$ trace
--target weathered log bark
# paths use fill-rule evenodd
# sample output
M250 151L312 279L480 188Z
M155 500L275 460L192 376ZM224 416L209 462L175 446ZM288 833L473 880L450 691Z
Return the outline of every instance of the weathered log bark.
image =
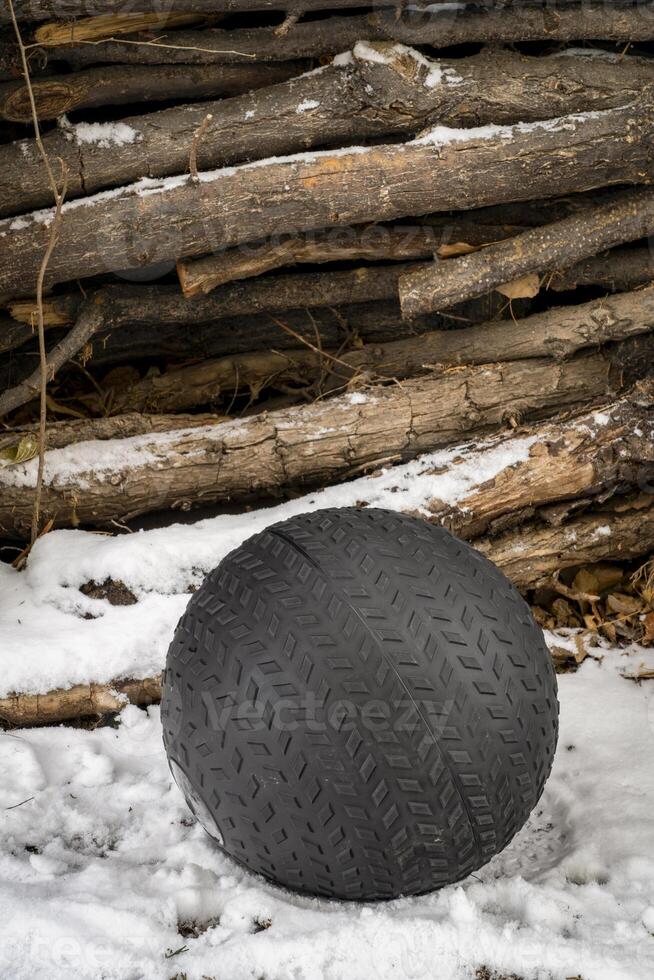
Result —
M205 173L198 182L179 176L161 184L144 183L63 206L58 244L50 260L45 281L48 285L69 279L201 254L270 235L402 217L453 208L470 209L487 204L586 190L612 183L651 181L651 145L654 116L651 101L644 99L628 107L514 127L486 127L481 130L436 132L409 144L342 150ZM24 295L35 279L50 232L51 210L0 224L4 258L0 271L0 301Z
M157 40L157 32L142 32L124 40L97 42L91 45L68 44L48 48L49 57L65 61L75 68L100 63L146 64L194 64L281 61L332 56L352 48L359 39L388 40L384 30L372 26L366 16L335 16L322 20L295 24L285 35L270 27L225 29L181 30L168 32L165 39Z
M108 38L145 31L153 31L160 32L169 28L196 26L204 20L215 24L221 17L194 12L161 10L154 12L137 13L117 11L107 14L85 17L67 22L56 20L40 25L34 32L34 43L44 47L50 47L72 43L91 43Z
M535 41L606 40L630 42L647 41L654 38L654 10L651 4L638 3L619 5L586 2L553 7L550 3L540 7L513 4L508 8L494 7L485 11L477 11L472 7L462 10L442 9L410 10L398 16L396 11L384 11L371 15L369 19L371 28L397 41L443 47L468 43L506 43L516 41Z
M135 436L179 429L190 429L210 425L223 420L220 416L209 414L198 414L188 415L180 414L161 416L133 413L110 418L104 418L60 421L48 424L46 428L46 443L49 449L57 449L83 441L129 438ZM23 439L27 438L37 444L38 434L38 425L24 425L0 432L0 450L15 446Z
M151 41L146 45L109 41L92 45L68 45L50 49L53 55L77 67L100 62L143 63L184 63L238 62L249 59L272 60L325 57L348 49L357 41L399 41L409 44L430 45L441 48L460 44L542 40L561 41L592 39L623 41L646 41L654 38L654 12L649 5L612 6L585 3L553 9L514 6L484 11L452 11L448 6L440 13L432 7L422 11L409 11L398 18L395 8L367 16L332 17L325 20L296 24L283 36L271 28L196 31L184 30L172 32L159 44L146 34L137 35L132 40Z
M282 82L305 71L310 63L301 61L287 63L199 66L107 66L33 81L33 88L38 115L41 120L54 119L73 110L134 103L152 103L169 100L200 99L215 97L227 98L243 94L249 91ZM28 91L22 80L0 84L0 118L13 122L30 123L32 118ZM30 144L27 140L23 145L29 148ZM30 159L27 152L24 159Z
M480 123L527 122L573 112L623 106L654 81L654 64L644 59L632 59L619 65L583 58L528 58L506 52L446 62L431 62L411 49L358 44L349 62L330 65L316 72L226 101L181 106L123 119L119 128L78 125L56 130L45 137L44 144L51 159L62 158L68 169L67 199L126 184L144 176L161 177L187 171L193 136L209 112L213 117L198 146L198 166L205 169L301 151L315 147L349 144L394 135L413 135L430 124L474 125ZM0 215L16 214L49 204L52 194L38 149L32 140L0 147ZM59 77L37 84L37 92L62 86ZM117 84L108 77L95 91L101 93L103 84ZM151 70L162 76L168 70L160 67ZM555 71L558 85L549 84ZM267 67L254 65L249 72Z
M579 260L592 256L610 247L650 235L654 230L654 190L643 188L617 192L613 198L587 210L537 229L527 231L507 241L492 245L482 251L443 262L439 260L402 275L399 282L399 293L403 316L408 318L447 308L452 305L479 296L492 289L533 272L546 273L570 266Z
M458 536L470 540L484 535L492 537L531 520L544 508L570 500L580 505L637 487L643 490L654 487L654 382L650 379L639 383L624 397L608 405L549 422L524 427L514 435L485 444L489 449L523 439L529 448L525 459L504 469L494 478L475 487L453 506L447 506L435 498L427 506L430 521L442 524Z
M295 385L307 387L318 384L322 393L345 388L358 378L368 381L402 379L424 373L440 365L472 365L552 356L561 360L588 346L597 346L654 330L654 287L634 293L626 293L574 307L557 308L520 320L517 329L514 321L498 321L451 332L437 331L384 344L366 345L359 349L339 354L337 361L332 359L333 350L321 354L309 349L294 351L264 351L212 360L169 370L161 374L150 374L127 389L115 393L111 410L116 413L131 411L162 413L209 404L231 392L248 389L257 392L264 386Z
M239 13L261 11L299 11L306 13L315 11L357 8L362 6L361 0L167 0L166 9L205 13ZM13 0L18 20L37 21L53 19L65 20L86 15L113 14L120 5L116 0ZM130 0L129 10L135 12L158 12L161 8L160 0ZM0 24L9 22L9 11L0 7ZM391 7L395 5L395 0L388 0L386 6ZM432 4L442 0L431 0Z
M370 225L368 226L337 229L312 235L293 236L277 241L265 241L248 244L247 248L235 248L222 253L197 260L179 260L177 270L183 293L187 298L209 293L217 287L235 281L258 276L277 268L303 264L366 260L371 261L399 260L432 257L439 247L439 235L430 226L396 226ZM397 291L397 279L393 283Z
M533 359L454 371L373 390L365 399L342 397L179 434L155 434L148 440L111 440L96 444L97 462L93 468L79 458L78 446L47 453L41 508L44 521L51 517L57 526L104 523L162 509L231 500L301 485L314 485L350 476L370 466L393 463L497 426L507 419L546 417L562 409L609 396L649 368L653 338L633 356L633 339L593 353L583 352L571 360ZM20 535L31 523L35 460L0 470L0 526L6 534Z
M613 249L605 255L597 256L578 263L566 270L558 271L547 277L543 284L544 288L561 292L575 289L580 286L599 286L614 292L632 289L654 281L654 255L650 247Z
M534 526L521 527L499 538L475 541L475 547L497 564L519 589L526 591L550 584L553 574L563 569L608 560L628 561L650 553L654 548L654 495L650 492L630 498L615 498L592 512L563 525L540 523Z
M76 685L68 689L60 689L41 694L18 694L0 699L0 723L12 727L50 724L87 716L103 715L120 711L129 703L143 705L158 703L161 696L161 675L137 680L118 680L110 684Z
M481 225L464 218L431 225L391 225L375 224L332 229L328 231L255 242L196 260L192 259L178 261L177 270L184 295L190 297L209 293L217 287L235 280L252 278L273 270L298 264L316 264L346 261L397 261L432 257L436 254L448 253L456 243L462 242L474 247L498 241L516 232L512 226Z
M109 326L95 336L84 352L85 363L98 367L108 367L126 361L151 363L154 358L187 363L192 359L203 360L269 349L278 350L302 349L308 342L326 349L351 347L361 343L378 343L437 330L447 330L468 323L480 323L497 316L506 304L499 294L493 294L452 309L448 314L435 314L407 323L402 321L398 300L391 299L331 306L311 307L221 317L221 311L201 310L194 316L193 306L203 300L184 301L178 292L169 302L161 286L161 320L156 319L156 291L152 290L152 305L140 311L137 304L139 295L149 304L148 294L137 287L134 298L115 319L109 318ZM27 376L36 364L36 345L33 340L0 365L0 391L16 384ZM61 327L52 331L58 341L64 335ZM178 309L177 299L186 303L191 309ZM293 333L278 326L279 318Z

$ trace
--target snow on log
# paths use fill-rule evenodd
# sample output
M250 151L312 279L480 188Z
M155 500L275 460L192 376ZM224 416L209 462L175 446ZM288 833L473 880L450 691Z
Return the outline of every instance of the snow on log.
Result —
M351 476L370 467L394 463L501 425L508 420L544 417L592 400L606 398L643 374L651 360L652 337L636 338L593 352L583 352L569 360L533 359L448 370L393 386L383 387L202 428L98 442L81 443L47 453L41 510L44 520L52 518L57 526L100 525L155 510L227 501L298 486L322 484ZM0 527L5 534L20 535L30 526L37 460L0 469Z
M211 252L266 236L401 217L455 208L465 210L490 204L583 191L617 182L650 182L652 165L650 147L654 125L653 103L646 97L629 106L511 127L494 125L461 131L438 126L422 137L407 144L358 147L300 155L200 173L198 181L182 175L160 181L151 179L64 204L57 246L48 265L46 284ZM5 301L31 291L49 238L52 209L0 222L0 246L4 255L0 273L0 300Z
M119 122L64 124L44 137L45 148L52 159L62 158L68 169L67 200L131 182L143 176L162 177L187 171L192 139L208 113L213 116L198 145L198 166L205 170L246 161L303 151L314 147L350 144L395 135L411 136L437 122L446 125L528 122L578 112L623 106L654 81L654 65L645 59L631 58L619 65L582 57L537 58L502 52L449 61L433 61L402 45L358 43L352 54L318 70L232 99L177 106L143 115L129 116ZM33 139L0 146L0 215L16 214L49 204L52 195L39 151ZM65 83L58 77L35 83L36 96L54 91L54 103L64 95ZM136 70L128 67L118 81L119 102L134 96L130 73ZM174 68L152 67L154 89L178 83L165 75ZM99 85L94 78L93 97L103 101L102 88L111 83L117 69L106 68ZM261 74L268 66L232 66L232 70ZM185 86L191 86L197 69L189 66ZM90 83L73 74L77 86ZM555 71L558 85L547 84ZM184 85L174 98L184 98ZM32 110L24 98L24 114ZM63 106L57 115L75 106Z

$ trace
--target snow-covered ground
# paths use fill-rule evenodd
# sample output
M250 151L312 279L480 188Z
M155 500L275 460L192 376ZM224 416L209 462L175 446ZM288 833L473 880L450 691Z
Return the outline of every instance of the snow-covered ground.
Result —
M158 709L125 708L117 725L89 731L64 726L0 733L0 977L4 980L78 978L198 978L288 980L375 978L466 980L480 967L529 980L652 980L654 966L654 681L638 684L622 675L637 671L646 651L602 650L602 660L587 660L577 673L560 677L561 737L553 774L530 822L504 853L463 883L422 898L364 906L302 898L277 889L248 874L222 855L192 818L169 774L162 745ZM12 691L38 692L82 682L146 676L160 670L171 633L193 586L230 550L264 525L304 510L364 501L379 506L419 510L430 500L460 502L472 487L527 456L529 439L488 444L482 451L443 450L371 478L363 478L270 509L118 537L75 531L52 532L40 540L22 574L0 563L0 697ZM82 583L122 579L139 601L126 607L81 594Z
M306 899L278 890L234 866L193 821L166 767L157 709L126 708L117 729L77 730L65 727L17 731L0 735L0 788L3 826L0 847L0 976L14 980L89 978L250 978L306 980L379 977L442 980L471 978L480 965L529 979L652 980L654 966L654 684L637 685L618 674L626 656L615 651L599 662L586 661L577 673L560 677L561 737L553 774L532 820L503 854L463 883L422 898L361 906Z

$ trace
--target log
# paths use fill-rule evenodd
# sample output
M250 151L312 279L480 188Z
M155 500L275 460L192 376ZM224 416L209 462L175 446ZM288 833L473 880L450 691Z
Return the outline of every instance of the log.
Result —
M408 381L401 386L377 387L366 395L345 396L182 433L170 433L93 444L94 464L76 446L47 451L41 509L43 521L52 519L56 526L102 525L162 509L230 501L305 485L316 485L349 477L370 467L393 463L502 425L507 419L540 418L617 392L649 369L654 341L650 334L635 356L633 339L595 352L582 352L570 360L534 359L465 368ZM34 460L0 470L0 527L6 535L21 535L30 527L36 466Z
M608 405L573 414L569 417L523 427L513 435L488 442L485 448L508 447L516 439L525 439L528 449L524 459L500 471L497 476L475 487L452 506L447 506L435 498L426 506L430 522L442 524L459 537L470 541L483 536L494 537L534 519L540 512L569 499L581 504L604 499L635 487L643 489L653 486L654 472L654 381L648 379L639 383L624 397Z
M406 12L400 17L394 8L369 15L335 16L324 20L295 24L283 36L273 28L208 29L204 31L182 30L172 32L159 44L146 33L130 38L147 44L133 44L116 41L98 42L92 45L68 45L50 49L54 56L66 60L76 68L99 62L140 64L236 62L248 59L285 61L296 58L319 58L345 51L358 41L398 41L406 44L429 45L439 48L471 43L495 44L517 41L554 41L609 40L627 43L654 39L654 11L649 4L607 5L603 3L583 3L558 8L513 6L480 11L474 9L453 11L447 4L440 14L435 8Z
M654 65L645 59L630 59L619 65L583 58L528 58L506 52L442 62L430 61L411 49L384 44L371 45L357 44L349 59L270 87L224 101L180 106L124 118L119 124L69 125L49 133L43 141L50 158L63 160L68 169L67 200L131 182L143 176L162 177L187 171L193 136L209 112L213 117L198 146L198 166L207 169L325 146L343 145L398 135L410 136L435 123L463 126L483 123L526 122L581 111L591 111L622 106L654 81ZM24 140L0 148L0 215L16 214L49 204L52 194L36 143ZM59 78L38 83L44 88L61 85ZM159 76L171 69L154 67ZM550 85L553 71L557 76L557 85ZM253 65L250 71L268 67Z
M356 8L363 6L361 0L166 0L166 9L172 11L180 10L198 13L238 13L261 11L300 11L307 13L316 11ZM38 21L56 19L65 20L91 14L114 14L118 5L117 0L12 0L18 21ZM137 13L157 12L161 10L161 0L129 0L129 10ZM0 24L10 22L8 9L0 6ZM391 8L394 4L394 0L385 0L385 5ZM444 0L431 0L431 2L444 2Z
M188 429L205 426L224 420L222 416L205 413L189 415L180 414L161 416L134 413L110 418L85 419L60 421L48 423L46 427L46 443L49 449L57 449L83 441L87 441L128 438L158 432ZM38 437L38 425L21 425L0 433L0 451L16 446L25 438L36 445Z
M554 574L566 568L587 565L606 560L629 561L650 553L654 548L654 496L650 492L628 498L615 498L594 511L563 525L540 523L532 527L521 527L499 538L475 540L475 547L497 564L522 592L551 584Z
M188 298L209 293L217 287L235 280L252 278L276 269L301 264L316 264L347 261L395 261L433 257L460 242L476 247L507 238L515 230L509 226L481 225L463 220L448 220L440 228L436 225L391 225L375 224L332 229L328 231L263 240L200 259L178 260L177 272L184 295Z
M68 689L59 689L43 694L18 694L0 699L0 721L7 727L31 726L58 723L82 717L108 714L121 711L127 704L147 705L158 703L161 697L161 675L139 679L118 680L109 684L76 685Z
M531 41L568 41L596 40L626 42L648 41L654 39L654 9L651 3L615 4L585 2L576 4L534 6L513 4L508 8L495 6L483 11L475 10L473 5L462 10L444 7L441 12L431 6L424 10L410 10L399 14L395 11L379 11L369 17L371 29L406 44L428 44L442 48L459 44L476 43L490 44Z
M317 384L321 393L341 389L364 377L367 382L397 380L415 376L441 365L470 365L548 357L564 360L581 349L635 336L654 330L654 286L635 293L627 293L573 307L555 308L519 321L498 321L451 332L437 331L384 344L371 344L339 355L337 361L330 359L335 350L322 355L308 348L297 351L261 351L174 368L161 374L151 373L128 388L115 393L111 411L118 413L130 411L164 413L212 403L229 393L243 389L258 392L261 388L293 385L307 388Z
M547 277L544 283L545 288L560 292L573 290L581 286L600 286L613 292L633 289L654 281L654 255L649 247L614 249L604 255L594 257L578 263L566 270L556 272Z
M324 58L349 50L362 38L372 40L389 40L384 31L371 25L367 16L335 16L322 20L294 24L284 35L273 27L190 30L170 31L163 40L156 32L142 32L122 40L98 42L88 45L67 44L47 48L51 59L63 60L75 68L101 63L144 64L195 64L261 62Z
M619 192L601 204L564 219L524 233L475 253L444 262L439 260L403 274L399 281L399 293L403 317L409 319L480 296L490 290L531 273L546 273L570 266L610 247L650 235L654 232L654 190L641 188Z
M39 120L50 120L75 110L133 103L154 103L169 100L224 98L240 95L252 90L279 83L300 74L308 68L311 62L299 61L285 63L199 66L106 66L32 81ZM32 118L28 91L22 80L0 84L0 118L17 123L30 123Z
M408 144L330 151L203 173L199 182L179 176L160 183L146 180L130 187L63 204L58 243L47 268L46 284L211 252L269 235L396 218L455 208L466 210L488 204L583 191L607 184L650 181L652 164L649 147L654 126L653 104L646 98L632 106L512 127L485 127L480 130L438 130ZM0 268L0 303L25 295L32 288L48 238L52 209L29 216L0 222L3 256Z
M115 11L109 14L87 17L67 22L55 20L40 26L34 31L34 40L37 45L44 47L50 47L72 43L91 43L111 37L152 30L160 33L166 29L195 25L207 19L215 23L216 19L203 13L180 11L161 11L140 13Z

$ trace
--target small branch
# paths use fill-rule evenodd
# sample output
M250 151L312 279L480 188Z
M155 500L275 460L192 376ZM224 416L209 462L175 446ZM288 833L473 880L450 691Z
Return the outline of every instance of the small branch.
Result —
M191 147L189 159L189 170L192 180L197 182L199 180L197 164L197 152L199 144L207 129L213 119L213 115L209 112L204 118L194 134Z
M36 293L39 352L39 370L31 377L37 382L40 394L39 447L38 467L30 541L31 546L37 540L39 532L40 510L45 462L47 405L47 369L43 301L43 289L46 270L58 239L67 182L67 168L61 160L61 191L56 181L49 158L42 141L35 98L31 82L27 54L15 14L12 0L8 0L10 14L20 53L23 73L28 92L36 143L45 167L55 203L55 211L46 248L38 271Z
M19 384L0 395L0 417L28 402L34 397L39 389L43 392L43 382L47 383L63 365L73 357L101 327L104 322L104 312L102 304L95 298L86 303L81 309L76 324L63 340L52 349L47 357L41 359L40 368Z
M288 13L282 23L274 30L275 36L284 37L290 31L293 26L295 26L304 14L304 10L299 9Z

